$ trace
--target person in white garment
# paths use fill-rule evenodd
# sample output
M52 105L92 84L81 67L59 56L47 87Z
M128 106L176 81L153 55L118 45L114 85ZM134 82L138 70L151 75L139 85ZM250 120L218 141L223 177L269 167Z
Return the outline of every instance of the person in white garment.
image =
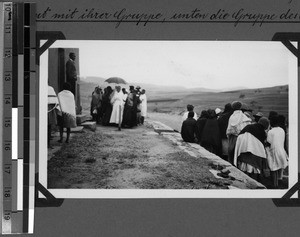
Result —
M285 131L280 127L279 126L278 116L274 116L270 118L270 122L272 127L268 132L267 137L267 141L270 145L266 148L267 154L267 159L269 168L270 168L273 185L274 188L278 188L279 182L282 181L283 171L288 165L288 156L284 148L285 136Z
M59 104L58 109L58 114L57 118L58 124L60 128L60 138L59 142L63 142L63 131L65 127L67 130L67 137L65 143L69 143L70 134L71 128L75 128L77 126L76 123L76 110L75 99L74 94L70 91L72 86L68 83L64 83L62 91L58 93L58 100Z
M146 92L144 88L141 92L141 94L139 98L141 102L140 107L141 105L141 116L140 120L141 124L144 124L144 120L147 115L147 97L145 93Z
M228 160L232 165L234 162L234 155L237 138L242 129L253 121L249 118L243 113L241 109L242 107L242 103L238 101L233 101L232 104L233 113L230 117L228 122L228 126L226 132L226 134L228 138Z
M109 124L110 123L115 124L119 125L118 124L122 122L123 112L123 107L124 109L123 103L123 99L124 95L122 91L120 86L116 86L112 97L110 103L111 101L112 106L113 106L111 115Z

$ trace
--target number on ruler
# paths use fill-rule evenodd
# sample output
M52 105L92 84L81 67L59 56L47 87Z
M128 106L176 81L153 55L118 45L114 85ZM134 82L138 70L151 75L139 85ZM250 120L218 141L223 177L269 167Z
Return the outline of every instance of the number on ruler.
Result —
M5 143L4 146L4 150L6 151L10 151L11 149L11 144L9 143Z
M4 220L9 221L11 218L11 213L9 212L5 212L4 215Z
M6 128L10 128L11 126L11 120L6 120L4 121L4 125Z
M7 57L12 57L12 52L9 48L8 50L5 50L4 57L9 58Z
M5 25L5 33L8 34L12 33L12 26L10 25Z
M7 96L5 97L4 98L4 102L6 105L10 105L11 103L11 97Z
M11 193L10 189L6 190L4 192L4 198L8 198L7 199L11 197Z
M11 172L11 166L9 165L5 166L4 169L5 173L10 174Z
M10 73L5 73L5 80L6 82L10 82L12 78Z
M12 19L12 10L11 6L6 6L5 9L6 12L8 12L8 16L9 16L8 20L11 21Z
M6 105L11 104L11 97L7 96L5 98L4 96L4 101Z

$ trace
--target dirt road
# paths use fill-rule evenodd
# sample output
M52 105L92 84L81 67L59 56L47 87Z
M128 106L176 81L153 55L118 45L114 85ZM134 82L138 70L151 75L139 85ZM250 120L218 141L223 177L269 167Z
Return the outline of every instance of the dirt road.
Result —
M108 127L98 126L96 132L86 130L82 133L77 134L73 136L69 144L63 144L60 150L54 153L52 158L48 162L48 188L70 188L74 189L78 188L105 189L225 189L228 185L228 180L220 179L216 178L209 170L211 163L209 160L203 157L194 157L178 148L174 143L155 132L149 124L132 129L123 129L119 132L116 127ZM55 141L59 139L55 137L52 142L54 146L60 145Z

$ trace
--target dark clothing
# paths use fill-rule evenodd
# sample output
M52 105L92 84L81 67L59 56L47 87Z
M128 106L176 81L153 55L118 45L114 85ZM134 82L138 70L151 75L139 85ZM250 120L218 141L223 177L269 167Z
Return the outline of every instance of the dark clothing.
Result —
M124 108L122 124L122 127L127 127L131 128L135 126L137 126L137 109L138 99L135 92L130 92L127 98Z
M245 152L247 153L241 153L238 157L238 161L241 162L248 164L262 171L263 169L263 161L266 160L261 157L255 155L250 152Z
M235 149L237 138L238 137L232 134L231 133L228 137L228 161L232 164L234 164L234 155Z
M112 111L112 106L110 102L110 94L104 94L102 100L102 110L103 114L102 121L102 125L106 126L110 124L109 123Z
M257 123L248 125L245 128L244 127L240 133L241 134L243 134L247 132L251 134L255 137L263 144L264 144L267 137L266 133L264 129L263 125Z
M221 155L221 147L222 149L221 142L221 138L219 129L218 122L216 118L208 118L203 129L202 137L201 138L200 145L207 149L209 151L217 155Z
M70 91L75 95L78 93L75 93L76 88L77 74L75 63L73 60L69 59L66 64L66 82L67 82L71 85L71 89Z
M228 113L223 113L218 119L219 128L221 137L222 139L226 139L227 138L226 131L228 126L228 122L230 117L233 113L234 112L226 112Z
M196 129L197 131L196 120L193 118L188 118L183 122L181 130L181 135L183 139L185 142L189 142L193 143L197 140L195 140L196 136Z
M247 132L254 136L255 137L256 137L264 146L267 135L262 124L256 123L254 124L250 124L243 128L239 135L243 134ZM260 170L263 170L265 161L263 158L255 155L250 152L245 152L247 153L241 153L238 157L238 161L241 162L248 164Z
M203 118L201 116L196 122L197 129L196 131L196 135L199 143L201 140L201 139L204 127L207 120L207 118Z

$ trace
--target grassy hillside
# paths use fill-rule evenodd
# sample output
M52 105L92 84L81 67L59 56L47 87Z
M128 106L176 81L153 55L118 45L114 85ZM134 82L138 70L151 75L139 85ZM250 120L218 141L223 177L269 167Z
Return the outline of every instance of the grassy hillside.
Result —
M161 94L160 100L156 100L148 102L148 107L150 111L171 113L180 114L185 110L187 104L194 104L196 113L201 113L202 110L211 108L212 109L219 108L223 109L225 104L233 101L238 100L247 104L255 113L259 111L267 116L271 110L273 110L288 117L288 86L279 86L270 88L250 89L224 92L210 93L212 92L204 93L195 93L191 95L187 95L183 96L174 101L170 94L166 94L164 100Z
M198 91L198 89L185 89L172 87L169 91L167 87L162 88L158 87L149 86L146 93L148 98L148 108L149 112L159 112L177 114L181 114L186 108L186 104L194 104L196 113L200 114L202 110L210 108L212 109L219 108L223 109L225 104L237 100L246 103L255 113L259 111L268 117L269 111L273 110L288 117L288 85L280 86L267 88L251 89L245 89L223 92L208 92ZM91 98L91 95L97 85L95 82L87 82L81 81L80 84L81 98L82 106L84 111L89 111ZM203 88L199 88L200 91Z

